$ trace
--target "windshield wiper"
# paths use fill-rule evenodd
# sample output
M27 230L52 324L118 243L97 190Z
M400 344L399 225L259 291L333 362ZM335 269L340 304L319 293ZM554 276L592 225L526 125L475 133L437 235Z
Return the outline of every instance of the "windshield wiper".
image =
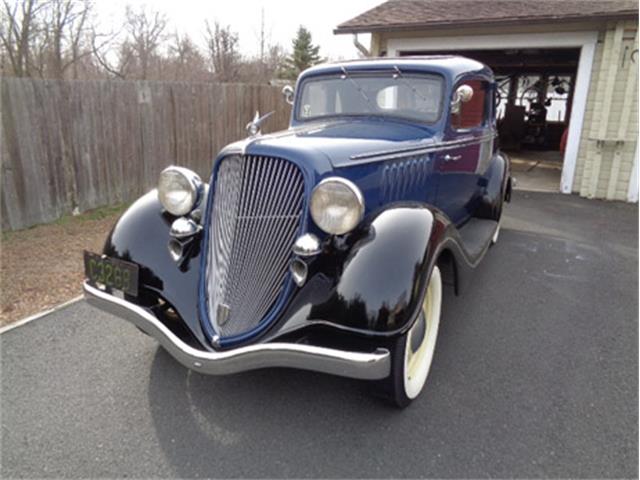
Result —
M340 67L343 73L343 78L345 78L349 80L363 97L365 99L372 109L372 112L377 110L376 109L373 103L370 98L369 98L361 87L348 73L344 67L345 66Z
M429 102L429 99L420 93L409 81L405 79L401 71L398 67L394 65L394 69L396 73L394 74L394 78L398 78L402 80L404 84L410 88L414 94L421 98L424 102Z

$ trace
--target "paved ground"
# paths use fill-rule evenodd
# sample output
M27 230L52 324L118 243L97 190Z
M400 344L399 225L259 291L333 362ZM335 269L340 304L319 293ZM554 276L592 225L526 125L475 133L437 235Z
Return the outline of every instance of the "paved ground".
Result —
M84 302L2 335L2 477L425 477L638 477L638 207L585 200L576 197L517 193L509 209L499 244L491 250L474 277L475 287L462 298L447 300L433 368L424 395L405 411L396 411L369 395L363 383L318 374L276 369L219 378L190 373L132 327L90 308Z
M559 151L542 151L522 150L514 152L508 152L511 160L511 167L513 176L516 180L516 184L515 188L519 190L554 193L559 192L562 171L563 157Z

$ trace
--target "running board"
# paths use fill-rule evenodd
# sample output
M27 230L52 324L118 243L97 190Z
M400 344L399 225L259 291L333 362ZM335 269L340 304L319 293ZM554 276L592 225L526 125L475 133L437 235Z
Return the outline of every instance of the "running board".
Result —
M462 227L458 231L460 240L467 256L475 261L488 247L495 232L498 227L498 222L494 220L484 219L472 218Z

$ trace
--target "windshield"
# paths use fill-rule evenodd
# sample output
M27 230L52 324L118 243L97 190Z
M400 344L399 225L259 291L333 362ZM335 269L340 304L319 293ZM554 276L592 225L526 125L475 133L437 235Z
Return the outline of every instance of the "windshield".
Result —
M436 75L425 75L405 74L397 70L386 74L361 74L344 72L342 75L313 77L303 82L296 113L297 119L301 121L311 120L325 117L367 115L388 116L404 118L423 123L435 123L440 115L443 92L443 79Z

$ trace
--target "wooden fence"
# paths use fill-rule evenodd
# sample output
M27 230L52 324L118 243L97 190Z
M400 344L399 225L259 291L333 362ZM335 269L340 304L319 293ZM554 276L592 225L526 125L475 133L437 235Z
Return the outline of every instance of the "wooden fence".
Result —
M154 186L161 170L172 163L196 170L205 180L209 176L213 157L222 146L246 136L245 127L258 109L263 114L273 110L277 112L264 125L265 132L286 128L291 110L281 97L280 88L263 85L111 81L56 81L4 78L0 82L1 91L0 104L1 210L2 230L11 230L51 221L67 213L131 201Z

